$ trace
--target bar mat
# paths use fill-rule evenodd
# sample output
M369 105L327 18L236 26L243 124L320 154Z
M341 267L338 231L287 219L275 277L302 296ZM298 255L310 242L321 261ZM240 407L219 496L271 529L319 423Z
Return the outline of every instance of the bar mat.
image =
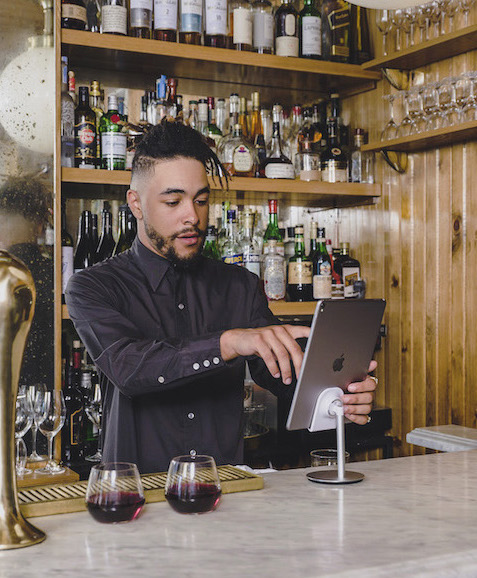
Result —
M54 484L37 487L18 489L18 498L21 511L25 517L33 517L82 511L86 511L85 498L88 481L87 480L72 483ZM263 478L254 474L247 472L233 466L226 465L217 467L223 493L231 493L254 490L263 489ZM141 476L147 503L165 501L164 490L167 474L163 473L147 474Z

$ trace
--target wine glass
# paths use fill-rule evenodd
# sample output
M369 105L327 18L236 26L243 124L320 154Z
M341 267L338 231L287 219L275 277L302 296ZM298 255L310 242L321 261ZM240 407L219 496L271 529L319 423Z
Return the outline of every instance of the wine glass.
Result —
M66 418L66 408L62 391L58 390L44 392L43 404L42 408L44 417L39 426L40 431L44 434L48 441L48 461L46 466L38 470L39 473L48 474L57 474L62 473L66 470L58 464L53 458L53 439L63 426Z
M22 438L32 425L33 419L33 411L28 396L26 386L20 386L17 396L16 401L15 432L16 450L16 471L19 476L30 474L32 470L25 467L25 460L21 459L21 442L25 445Z
M39 428L39 424L43 416L41 412L43 397L46 391L46 385L42 383L39 383L34 385L28 386L28 395L31 406L33 410L33 421L31 425L32 437L32 450L28 460L30 462L35 462L44 461L45 457L37 453L37 433ZM39 412L37 412L35 408L38 408Z
M463 122L477 120L477 96L476 91L477 73L476 71L472 71L464 74L468 77L470 83L469 88L469 94L462 112L462 118Z
M92 466L89 477L86 495L86 503L88 511L96 521L103 523L113 523L128 522L137 518L142 511L145 501L144 492L141 480L136 464L124 462L110 462Z
M96 383L93 398L88 401L85 407L85 411L89 419L98 430L98 447L96 453L85 458L87 461L96 462L101 462L102 458L102 449L101 445L102 431L102 413L101 392L99 384Z
M186 455L173 458L170 463L165 486L165 498L175 511L184 514L200 514L215 510L219 503L221 495L221 488L215 462L213 457L204 455Z
M384 99L388 101L390 105L390 118L388 122L383 130L381 134L381 140L384 141L393 139L397 137L397 125L394 120L394 102L396 98L396 95L392 94L390 95L384 96Z
M391 16L391 10L376 10L376 22L378 29L381 33L383 37L383 55L385 56L388 54L387 49L387 42L388 34L393 26L393 22Z
M399 125L397 130L397 134L398 138L408 136L412 134L414 129L414 122L410 115L409 106L409 91L403 91L402 96L404 111L404 117Z
M469 13L471 9L475 2L475 0L460 0L459 3L459 7L462 12L464 16L464 26L467 27L469 23Z

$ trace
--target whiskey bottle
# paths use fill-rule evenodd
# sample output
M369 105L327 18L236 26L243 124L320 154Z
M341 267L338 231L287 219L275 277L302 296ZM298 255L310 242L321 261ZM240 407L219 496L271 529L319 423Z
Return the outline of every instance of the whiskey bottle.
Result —
M355 282L361 279L360 263L358 260L351 257L349 251L349 243L344 242L340 243L341 250L341 254L339 258L335 263L336 272L340 275L343 285L344 298L355 298L358 296L358 292L354 287Z
M231 13L231 23L233 39L233 48L242 51L252 51L253 35L252 27L253 23L252 14L252 8L249 0L232 0L230 7Z
M87 22L87 13L85 4L83 0L61 0L61 27L63 28L79 30L85 30Z
M151 38L152 26L153 0L130 0L130 36L149 39Z
M370 40L370 36L367 17L367 11L365 8L351 4L350 21L350 62L354 64L361 64L372 59Z
M304 58L316 59L320 59L322 54L321 21L321 14L317 7L314 0L304 0L304 6L299 16L300 56Z
M83 86L79 88L79 103L75 111L75 128L74 132L75 138L75 166L79 168L88 169L92 169L96 168L97 160L97 144L96 117L94 112L89 105L89 92L88 87Z
M255 0L252 5L253 23L253 50L258 53L263 54L273 54L274 50L274 19L272 3L268 0Z
M126 0L103 0L101 11L101 32L104 33L119 35L127 35L127 13Z
M177 38L178 5L178 0L154 0L154 38L158 40L172 42L176 42Z
M293 57L299 57L298 14L291 0L282 0L282 4L277 10L275 14L275 36L276 54L280 56Z
M101 150L102 168L110 170L125 170L127 141L127 136L124 124L121 120L118 110L118 101L115 95L108 96L108 112L101 117L100 124Z
M179 41L182 43L198 45L201 44L203 8L202 0L180 0L180 24Z
M271 147L271 152L265 162L265 178L278 178L295 179L295 171L291 160L283 154L281 146L280 131L280 121L278 109L274 105L273 116L273 127Z
M313 297L312 284L313 275L312 272L312 264L309 258L305 255L304 232L303 225L297 225L295 228L295 254L290 258L288 266L288 294L291 301L311 301Z
M68 61L67 57L62 57L62 79L61 102L61 165L67 167L74 167L74 137L75 115L75 106L73 100L68 92Z
M205 25L204 44L207 46L226 48L227 30L227 21L228 17L227 12L227 0L205 0Z
M328 120L328 145L321 155L321 162L322 180L329 183L342 182L348 182L348 159L346 154L344 153L340 144L338 129L338 117L330 117Z
M343 0L323 0L322 7L322 55L324 60L328 60L345 63L349 61L350 51L349 44L350 22L350 17L349 4Z

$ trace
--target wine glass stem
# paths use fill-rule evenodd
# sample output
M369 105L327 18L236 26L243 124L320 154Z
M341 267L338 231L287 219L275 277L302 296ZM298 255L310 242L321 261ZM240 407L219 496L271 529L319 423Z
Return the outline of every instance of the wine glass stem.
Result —
M32 434L32 450L31 454L36 456L37 452L37 436L38 428L36 424L32 424L31 428Z
M102 451L102 428L100 427L98 427L98 446L97 450L101 455Z
M386 56L387 54L387 33L383 33L383 55Z
M48 452L49 460L48 467L51 467L51 463L53 460L53 436L49 435L48 434L47 440L48 438Z

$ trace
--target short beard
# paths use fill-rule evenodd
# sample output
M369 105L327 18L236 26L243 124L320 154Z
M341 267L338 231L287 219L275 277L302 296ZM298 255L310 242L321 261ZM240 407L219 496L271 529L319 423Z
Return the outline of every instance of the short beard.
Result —
M205 232L195 226L175 234L170 237L165 237L159 234L158 231L148 224L144 218L145 232L148 238L159 253L163 256L175 266L180 269L187 270L195 269L202 258L202 250L205 239ZM175 239L186 232L193 232L199 234L199 246L194 254L189 257L183 258L178 255L172 244Z

